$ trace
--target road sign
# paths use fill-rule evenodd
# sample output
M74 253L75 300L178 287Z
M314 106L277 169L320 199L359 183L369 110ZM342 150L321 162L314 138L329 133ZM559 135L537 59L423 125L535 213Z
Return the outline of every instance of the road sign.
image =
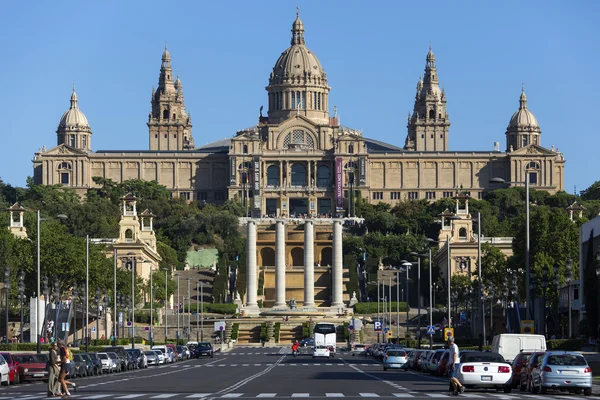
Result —
M388 336L388 338L392 338L392 331L391 330L387 332Z
M521 323L521 333L527 334L528 333L534 333L534 321L532 320L522 320Z
M225 321L221 321L217 322L214 322L214 330L217 331L224 331L226 326L226 325Z
M452 336L453 338L454 334L454 328L444 328L444 340L448 341L448 337Z
M127 326L130 327L132 323L130 322L132 321L127 321Z
M149 331L149 327L145 327L145 331Z
M91 328L93 329L90 331L95 332L96 332L96 327L95 326Z
M382 330L382 322L380 321L374 321L374 331L377 332L381 332Z
M427 327L427 333L428 335L432 335L435 334L435 327L430 325L430 326Z
M351 332L355 329L354 328L352 325L348 325L348 331Z

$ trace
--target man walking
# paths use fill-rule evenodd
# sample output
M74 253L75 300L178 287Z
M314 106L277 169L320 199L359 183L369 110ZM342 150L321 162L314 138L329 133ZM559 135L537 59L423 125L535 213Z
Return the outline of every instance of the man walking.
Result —
M59 360L59 356L57 350L57 343L53 341L51 348L49 352L48 369L48 397L58 396L58 397L62 396L60 384L58 381L60 371Z
M451 390L454 395L457 395L464 392L464 387L456 377L458 365L460 361L459 356L459 349L455 342L454 337L450 336L448 337L449 353L449 363L450 365L449 370L450 384Z

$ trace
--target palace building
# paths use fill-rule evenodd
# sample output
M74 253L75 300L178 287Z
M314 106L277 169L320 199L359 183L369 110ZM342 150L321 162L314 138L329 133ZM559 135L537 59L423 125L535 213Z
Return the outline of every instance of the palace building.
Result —
M267 85L268 111L249 127L231 134L229 138L199 147L194 146L192 119L185 106L182 81L173 75L170 53L166 48L162 56L158 86L152 93L151 108L147 121L149 148L141 150L92 150L92 126L80 108L78 96L73 89L70 107L63 115L56 130L57 145L51 149L41 148L34 156L34 181L39 184L58 184L74 189L81 194L95 187L94 177L108 178L120 182L131 179L154 180L172 190L172 194L186 199L216 203L231 199L243 202L251 216L291 217L296 216L353 215L353 200L357 195L372 203L383 202L393 204L406 199L437 199L454 196L460 187L473 198L480 198L485 191L499 186L490 183L490 179L497 177L504 179L507 185L524 183L527 178L533 188L554 193L564 189L564 156L556 149L542 148L540 127L529 107L524 90L520 93L519 106L507 123L505 151L497 142L492 151L450 151L450 118L446 108L448 99L440 84L435 56L430 47L426 56L424 74L417 84L414 109L408 120L406 139L403 148L376 140L377 132L366 135L361 131L341 125L334 107L331 114L329 78L317 57L306 45L304 25L298 15L292 25L291 45L279 56L269 76Z

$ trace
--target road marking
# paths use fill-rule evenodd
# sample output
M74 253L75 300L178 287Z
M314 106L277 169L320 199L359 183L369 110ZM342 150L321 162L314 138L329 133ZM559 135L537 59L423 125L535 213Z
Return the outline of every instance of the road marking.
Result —
M249 366L249 364L243 364L244 367Z
M271 398L276 396L276 393L261 393L256 396L258 398Z
M391 394L395 397L401 398L405 398L414 397L413 395L406 393L393 393Z
M285 359L285 355L283 355L273 364L269 364L268 367L261 371L234 384L229 387L222 390L216 393L222 395L233 391L239 388L255 379L259 378L268 373L273 369Z
M293 398L303 398L310 397L310 393L294 393L290 396Z
M86 399L99 399L107 397L110 397L114 395L108 394L98 394L100 395L86 396L85 395Z
M174 397L178 395L179 394L163 394L159 395L151 397L153 399L162 399Z
M426 396L434 398L443 398L448 396L446 394L438 393L425 393Z
M145 394L132 394L123 396L117 397L114 398L118 399L130 399L145 396Z
M465 393L461 394L462 397L473 398L480 398L485 397L485 396L469 393Z
M206 397L210 395L210 393L198 393L194 394L186 396L186 398L202 398Z
M345 397L343 393L325 393L326 397Z
M262 364L254 364L254 366L262 366Z
M244 394L242 393L230 393L220 396L223 398L235 398L240 397Z
M360 393L358 394L362 397L381 397L377 394L373 393Z

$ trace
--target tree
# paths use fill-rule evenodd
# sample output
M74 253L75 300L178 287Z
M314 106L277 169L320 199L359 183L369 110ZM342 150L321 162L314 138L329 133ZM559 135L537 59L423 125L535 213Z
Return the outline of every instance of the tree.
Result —
M482 255L481 259L482 263L481 270L481 274L483 283L485 287L499 288L503 286L503 283L508 271L508 265L506 256L498 248L494 247L487 243L482 243ZM478 267L474 273L478 275Z
M580 192L581 199L586 200L600 200L600 181L596 181L591 185L585 189Z

